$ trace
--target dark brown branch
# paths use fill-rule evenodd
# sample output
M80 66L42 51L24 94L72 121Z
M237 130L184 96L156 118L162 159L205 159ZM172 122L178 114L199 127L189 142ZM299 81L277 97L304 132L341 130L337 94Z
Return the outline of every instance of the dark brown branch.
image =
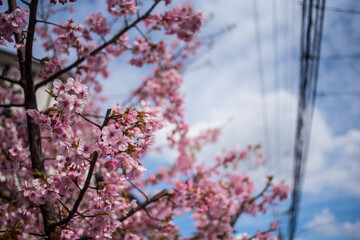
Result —
M21 50L18 54L20 64L21 80L24 84L25 106L26 109L33 109L37 110L37 103L32 72L33 58L33 46L37 14L38 0L32 0L29 6L29 16L25 48L25 54L24 59L21 59ZM35 123L34 119L27 115L28 136L29 148L31 156L32 169L35 173L37 171L46 176L46 172L43 159L41 138L39 126ZM44 232L46 236L51 239L56 238L55 229L48 227L58 220L53 201L46 201L44 204L40 205L44 227ZM39 177L34 174L34 178Z
M13 107L25 107L25 105L23 104L0 104L0 107L8 108Z
M149 197L139 188L133 183L131 182L133 181L129 180L127 181L135 188L144 196L147 201L149 200Z
M66 218L55 223L50 226L51 228L55 229L56 226L67 225L69 222L74 216L78 211L78 208L80 205L84 196L90 185L91 179L92 178L96 163L98 158L98 154L99 154L96 150L93 155L85 182L83 188L81 189L77 199L76 200L69 214ZM112 109L108 109L106 113L106 116L104 120L103 125L99 128L101 129L108 124L109 121L111 117L110 114Z
M24 87L25 85L25 65L24 63L25 59L25 55L23 51L19 49L17 49L17 54L19 65L19 69L21 74L21 78L20 81L22 86ZM17 0L8 0L9 12L11 12L16 9L17 6L16 1ZM20 33L14 33L15 42L17 43L21 43L22 41L22 37ZM28 5L29 7L29 4Z
M260 232L262 233L260 234L263 234L275 231L277 229L269 229L265 231ZM256 236L258 234L255 234L249 238L246 239L248 240L252 240L257 239Z
M102 118L102 120L105 116L96 115L96 114L83 113L84 116L89 117L98 118Z
M85 116L80 113L77 113L77 115L81 116L83 119L92 124L98 127L99 128L100 128L102 127L98 124L85 117Z
M268 189L271 186L272 178L273 180L272 176L268 176L268 181L266 185L260 193L253 197L252 197L249 199L242 202L239 209L235 215L233 215L230 223L232 227L234 227L237 221L241 214L242 213L243 213L245 206L246 203L252 203L262 196Z
M173 196L167 191L169 190L165 189L160 192L152 197L148 200L141 204L137 207L130 210L127 215L124 216L118 219L121 222L125 220L137 212L144 209L149 205L157 201L163 197L168 196Z
M3 199L9 202L13 200L10 196L6 195L2 192L0 190L0 199Z
M47 236L43 234L33 233L29 232L31 233L27 233L30 235L42 237L43 237Z
M70 211L64 203L62 203L62 201L58 199L59 203L65 208L68 213L70 212Z
M93 156L92 162L91 162L90 166L85 183L79 194L77 199L73 206L72 210L70 211L68 216L64 219L51 225L50 227L53 228L57 227L55 226L65 225L73 218L75 213L77 213L77 210L90 184L90 183L93 173L96 163L98 156L98 152L96 151Z
M160 1L161 0L156 0L155 2L149 9L146 13L139 18L137 18L134 22L127 26L126 26L120 31L116 34L108 41L104 43L95 49L90 53L90 56L94 56L111 44L116 42L119 38L121 36L132 28L140 22L148 17L156 6ZM35 85L35 90L39 89L38 88L51 82L55 79L59 77L63 74L70 71L71 70L75 67L76 67L86 59L85 57L81 57L71 64L65 68L61 70L60 70L51 76L46 80L42 81Z
M80 186L78 184L75 180L72 180L76 187L80 190L81 190Z
M14 80L3 76L0 76L0 79L4 81L6 81L10 83L20 85L22 88L23 86L23 84L19 81Z
M107 109L106 116L105 114L105 119L102 126L101 127L101 131L103 127L107 126L108 123L111 118L110 113L111 113L111 109Z
M64 29L69 29L67 27L54 23L43 20L37 20L37 22L48 24L56 26Z
M92 215L87 215L77 212L76 213L76 214L82 217L87 218L94 218L101 215L108 215L108 213L104 212L103 213L99 213Z
M143 209L146 214L150 219L161 222L165 221L166 220L161 219L151 216L147 209L145 208Z
M22 2L28 6L30 6L30 3L24 0L21 0L21 2Z

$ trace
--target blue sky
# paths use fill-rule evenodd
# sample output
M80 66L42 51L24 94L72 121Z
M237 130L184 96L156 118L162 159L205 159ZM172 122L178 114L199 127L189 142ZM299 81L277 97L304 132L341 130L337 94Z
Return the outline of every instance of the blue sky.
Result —
M278 181L284 179L291 185L295 124L297 103L300 27L301 8L299 1L279 0L257 0L266 94L262 96L260 88L254 17L254 0L192 1L194 5L208 16L215 14L213 18L204 29L203 35L215 32L231 24L236 24L236 28L217 39L213 50L205 55L185 72L185 83L182 90L186 93L187 120L191 123L193 133L210 126L223 126L223 133L217 146L205 147L199 157L203 162L212 162L215 154L238 144L243 145L261 143L268 160L265 166L255 171L244 168L243 171L257 179L260 190L266 173L273 173ZM311 139L296 239L360 239L360 111L359 107L360 97L328 97L317 97L312 129ZM322 56L346 55L360 52L360 15L326 11L322 47ZM348 59L344 60L321 60L318 87L318 91L360 91L360 59ZM125 99L131 88L135 87L148 72L124 65L127 60L117 59L110 64L111 77L104 81L104 95L110 98L108 106ZM241 218L236 230L254 232L260 227L266 227L268 222L277 214L286 230L286 212L289 202L281 205L265 217ZM88 5L89 1L78 0L74 5L78 13L69 17L76 19L84 19L84 15L94 9L99 11L107 9L103 1L92 1L93 6L90 11ZM144 163L150 171L161 165L168 164L174 157L174 153L166 152L162 157L152 153ZM327 0L327 6L351 9L360 9L360 0ZM276 3L278 52L274 53L273 30L273 3ZM176 220L187 236L192 230L186 217ZM278 72L279 80L277 89L274 77L274 62L277 58L279 65ZM193 70L195 66L200 66L206 59L212 62L211 67ZM265 102L267 117L266 127L264 126L262 101L263 97ZM269 139L265 142L264 131L268 131ZM54 18L65 20L65 14ZM159 136L160 145L164 133Z
M281 0L273 1L257 0L262 49L266 94L265 99L268 116L267 127L271 138L267 147L264 141L260 87L259 82L253 10L253 1L248 1L218 1L194 2L206 12L213 12L216 16L212 23L218 27L230 23L236 23L237 29L219 39L210 57L213 61L214 67L186 75L188 91L193 93L192 89L197 89L195 81L204 83L201 93L196 93L188 97L190 103L194 110L191 115L199 125L209 119L214 122L222 123L231 116L234 120L225 127L223 138L219 143L222 147L231 145L238 141L243 144L257 142L263 143L268 157L267 169L259 172L272 172L281 179L286 179L291 185L292 162L297 101L299 43L301 7L298 2ZM297 239L360 239L360 197L359 193L360 147L359 97L329 97L317 98L312 129L309 155L300 212ZM360 15L348 14L326 11L322 47L322 56L346 55L360 52L359 42L360 38ZM360 91L360 83L358 79L360 71L359 58L345 60L323 60L320 65L318 91ZM351 9L360 9L360 1L333 1L327 1L327 6ZM274 54L273 41L273 2L276 2L278 42L278 55ZM277 56L279 63L280 88L275 89L274 72L274 62ZM286 224L286 206L276 209ZM199 107L204 104L210 108L199 113ZM204 159L210 157L211 153L205 154ZM260 225L261 216L256 223Z

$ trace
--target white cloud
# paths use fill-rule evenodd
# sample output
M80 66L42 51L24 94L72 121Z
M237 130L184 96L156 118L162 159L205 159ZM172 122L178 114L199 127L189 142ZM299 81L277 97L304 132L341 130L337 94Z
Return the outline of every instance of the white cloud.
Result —
M360 238L360 221L352 222L347 221L343 222L337 221L336 217L328 208L324 208L320 214L314 216L314 218L306 224L306 230L312 230L320 233L327 236L349 236L357 238Z
M237 27L231 32L217 39L214 50L208 56L214 63L214 67L202 71L190 72L185 75L185 84L183 88L187 95L186 105L187 113L187 119L192 125L191 131L196 132L210 126L223 126L223 133L218 145L203 148L204 152L199 157L204 161L211 162L215 154L239 144L244 145L262 143L268 158L267 168L261 168L256 175L263 178L268 170L275 174L277 180L284 179L291 184L295 123L297 103L296 86L298 58L297 59L300 19L300 5L295 3L289 3L291 18L285 12L286 8L285 1L277 1L278 5L279 35L280 73L283 89L273 92L273 63L272 20L271 1L258 0L258 11L262 39L263 61L266 92L265 99L268 115L269 144L265 144L261 97L259 91L258 70L257 66L258 62L256 48L253 8L253 0L235 1L212 1L193 1L198 9L203 9L207 16L212 11L215 15L215 20L209 23L208 28L203 29L209 34L224 26L235 23ZM360 164L357 160L360 156L360 130L353 129L341 135L336 135L325 119L325 113L315 108L310 149L304 188L307 192L323 194L325 189L340 190L355 196L360 196L360 189L357 185L360 181ZM146 73L125 67L122 59L111 64L112 75L105 83L105 92L107 96L121 95L121 99L112 99L112 102L124 99L124 95L128 94L128 89L136 85ZM165 156L160 157L166 162L172 161L176 155L171 151L165 151ZM166 129L159 134L158 144L163 145L166 134ZM105 5L96 0L97 9L103 9ZM327 54L331 54L331 46L324 45ZM334 23L337 18L332 15L330 19L330 24ZM345 35L340 34L342 43L346 42ZM289 51L296 53L288 60ZM335 27L340 31L342 25L338 23ZM336 76L348 76L341 71ZM327 43L333 38L326 38L323 43ZM78 14L84 18L85 11ZM276 103L280 100L280 109ZM356 21L350 23L354 25Z
M360 169L360 162L358 161L360 156L360 131L354 129L341 136L332 136L329 132L319 130L317 127L326 126L325 122L319 125L314 121L313 132L305 181L305 190L309 191L313 193L323 194L325 189L335 191L344 192L353 196L360 197L360 190L358 186L360 179L359 173Z

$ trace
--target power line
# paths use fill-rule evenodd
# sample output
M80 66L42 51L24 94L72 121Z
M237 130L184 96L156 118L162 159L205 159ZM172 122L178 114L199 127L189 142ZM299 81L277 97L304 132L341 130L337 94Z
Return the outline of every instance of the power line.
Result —
M297 123L295 144L294 151L294 170L293 186L291 198L291 205L289 211L289 239L293 240L294 238L297 222L297 214L298 214L305 169L309 146L311 131L311 127L315 103L319 64L320 58L315 56L320 56L321 45L323 26L325 4L325 0L303 0L302 9L301 45L300 72L299 101L298 104ZM313 11L314 5L317 6L315 11Z
M327 7L327 6L323 9L326 11L336 12L348 14L360 14L360 10L358 9L350 9L334 7ZM316 4L312 6L312 8L319 9L321 9L320 5Z
M276 153L274 157L278 160L280 155L280 130L281 128L279 126L280 116L279 89L280 91L279 62L278 40L278 32L277 27L278 23L277 14L277 2L278 1L274 0L272 2L272 13L273 35L273 45L274 63L273 67L274 77L274 89L276 93L275 100L275 123L276 129L275 142L276 146L275 147L275 151Z
M263 59L262 55L261 38L258 13L257 0L253 0L253 8L256 36L256 41L258 60L258 69L260 86L260 90L262 97L261 103L262 105L262 114L264 129L264 143L265 141L267 155L270 156L270 151L271 147L270 147L268 126L266 102L265 99L265 87L264 76Z
M355 54L340 55L326 56L320 58L323 60L336 60L353 59L360 59L360 53L355 53Z
M325 7L325 10L328 11L338 12L350 14L360 14L360 10L354 9L346 9L334 7ZM318 8L318 6L315 7Z
M317 95L317 96L322 97L348 97L360 96L360 92L358 91L350 92L352 91L347 92L343 91L319 91Z

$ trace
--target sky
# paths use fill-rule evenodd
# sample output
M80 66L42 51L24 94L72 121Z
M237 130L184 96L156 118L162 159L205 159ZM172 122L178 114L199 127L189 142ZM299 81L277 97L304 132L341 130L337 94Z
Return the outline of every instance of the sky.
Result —
M257 179L259 186L263 186L265 174L274 174L277 181L283 180L292 185L293 155L298 97L301 9L300 1L274 0L263 0L221 1L209 0L207 1L192 1L196 8L201 9L210 20L203 29L203 36L216 32L230 25L237 25L233 30L218 37L212 50L201 56L198 61L188 66L184 74L185 82L182 90L186 93L186 119L191 125L191 131L195 133L210 126L223 126L219 143L214 146L204 148L199 157L203 162L211 162L215 154L238 144L243 145L262 143L267 160L264 166L256 170L242 169ZM334 96L329 95L316 98L305 178L296 234L296 239L360 239L360 123L359 96ZM359 59L329 60L331 56L355 54L360 52L359 39L360 15L326 11L325 16L321 54L325 58L320 62L318 86L318 91L322 93L341 92L360 92L360 70ZM286 212L289 207L289 201L265 215L256 218L244 217L236 227L237 232L246 231L252 233L272 220L280 220L283 232L287 231L287 217ZM254 10L254 2L257 2L257 10L265 95L261 90ZM327 6L349 9L360 9L360 1L349 1L332 0L327 2ZM194 229L186 216L176 220L185 235L189 235ZM161 165L173 157L172 152L164 156L149 155L151 159ZM117 78L110 78L104 90L110 96ZM130 82L140 76L132 71L129 75ZM119 73L124 69L116 69L114 74ZM203 67L208 60L212 65ZM266 115L264 122L264 110Z
M291 185L296 111L298 98L300 25L301 7L298 1L275 0L275 1L257 0L257 4L266 94L262 95L260 90L258 50L256 43L256 33L253 0L245 1L195 1L195 5L207 13L214 13L214 20L209 24L209 28L215 29L233 22L238 26L231 32L218 39L213 50L208 56L213 62L213 67L185 75L189 117L197 127L204 126L210 121L215 124L222 124L232 117L232 121L226 124L218 148L212 148L204 153L204 159L208 159L214 152L235 144L262 143L267 157L267 166L259 172L273 172L277 179L285 179ZM295 235L297 239L360 239L360 174L360 123L359 96L329 96L317 97L313 120L309 153L306 170L298 227ZM357 54L360 50L358 43L360 39L360 15L326 11L325 16L321 54L325 58L320 63L318 91L328 93L333 91L348 92L355 92L359 95L360 85L358 78L360 71L359 59L329 60L330 56ZM327 6L349 9L360 9L360 1L333 1L327 1ZM287 221L286 212L288 205L279 207L275 212L283 223ZM265 98L265 107L267 114L266 126L264 128L262 98ZM270 141L266 142L265 131L268 131ZM273 40L277 39L277 50ZM276 84L276 75L280 80Z
M253 176L261 188L267 174L274 174L276 181L284 180L291 185L292 181L292 169L298 95L301 10L300 1L276 0L238 0L208 1L192 0L195 7L202 10L208 21L201 34L203 36L216 32L230 25L237 25L234 29L218 37L212 50L205 53L194 63L188 66L184 74L185 83L182 89L186 96L186 119L191 125L191 132L195 133L210 126L222 126L222 134L218 143L210 147L205 147L199 157L204 163L213 161L215 154L238 145L261 144L266 157L265 165L255 170L244 168L242 171ZM320 61L318 91L327 95L317 97L313 118L309 152L306 169L297 230L295 235L297 240L314 239L346 240L360 239L360 111L359 107L360 99L360 63L359 59L330 59L331 56L355 54L360 53L360 15L326 11L325 16L321 54L324 58ZM111 77L104 81L104 95L109 97L108 106L125 99L131 88L135 87L148 72L127 66L124 59L116 59L110 65ZM253 233L260 227L266 227L268 222L277 219L281 222L282 230L286 232L288 201L266 215L255 218L244 217L236 227L237 232L246 231ZM103 1L79 1L73 4L78 13L69 17L79 20L94 9L98 11L107 9ZM171 152L165 152L165 155L150 154L147 161L153 163L147 167L151 171L162 165L167 164L175 155ZM360 10L360 0L328 0L326 6ZM194 229L188 219L189 215L176 220L185 236L189 235ZM259 50L256 40L256 29L254 13L255 3L257 12L260 38L261 58L258 58ZM333 96L332 91L344 93L356 91L358 96ZM259 72L261 65L263 69L263 86ZM212 62L209 66L203 67L207 61ZM57 19L66 19L63 14ZM93 4L89 10L89 3ZM263 94L261 87L265 89Z

